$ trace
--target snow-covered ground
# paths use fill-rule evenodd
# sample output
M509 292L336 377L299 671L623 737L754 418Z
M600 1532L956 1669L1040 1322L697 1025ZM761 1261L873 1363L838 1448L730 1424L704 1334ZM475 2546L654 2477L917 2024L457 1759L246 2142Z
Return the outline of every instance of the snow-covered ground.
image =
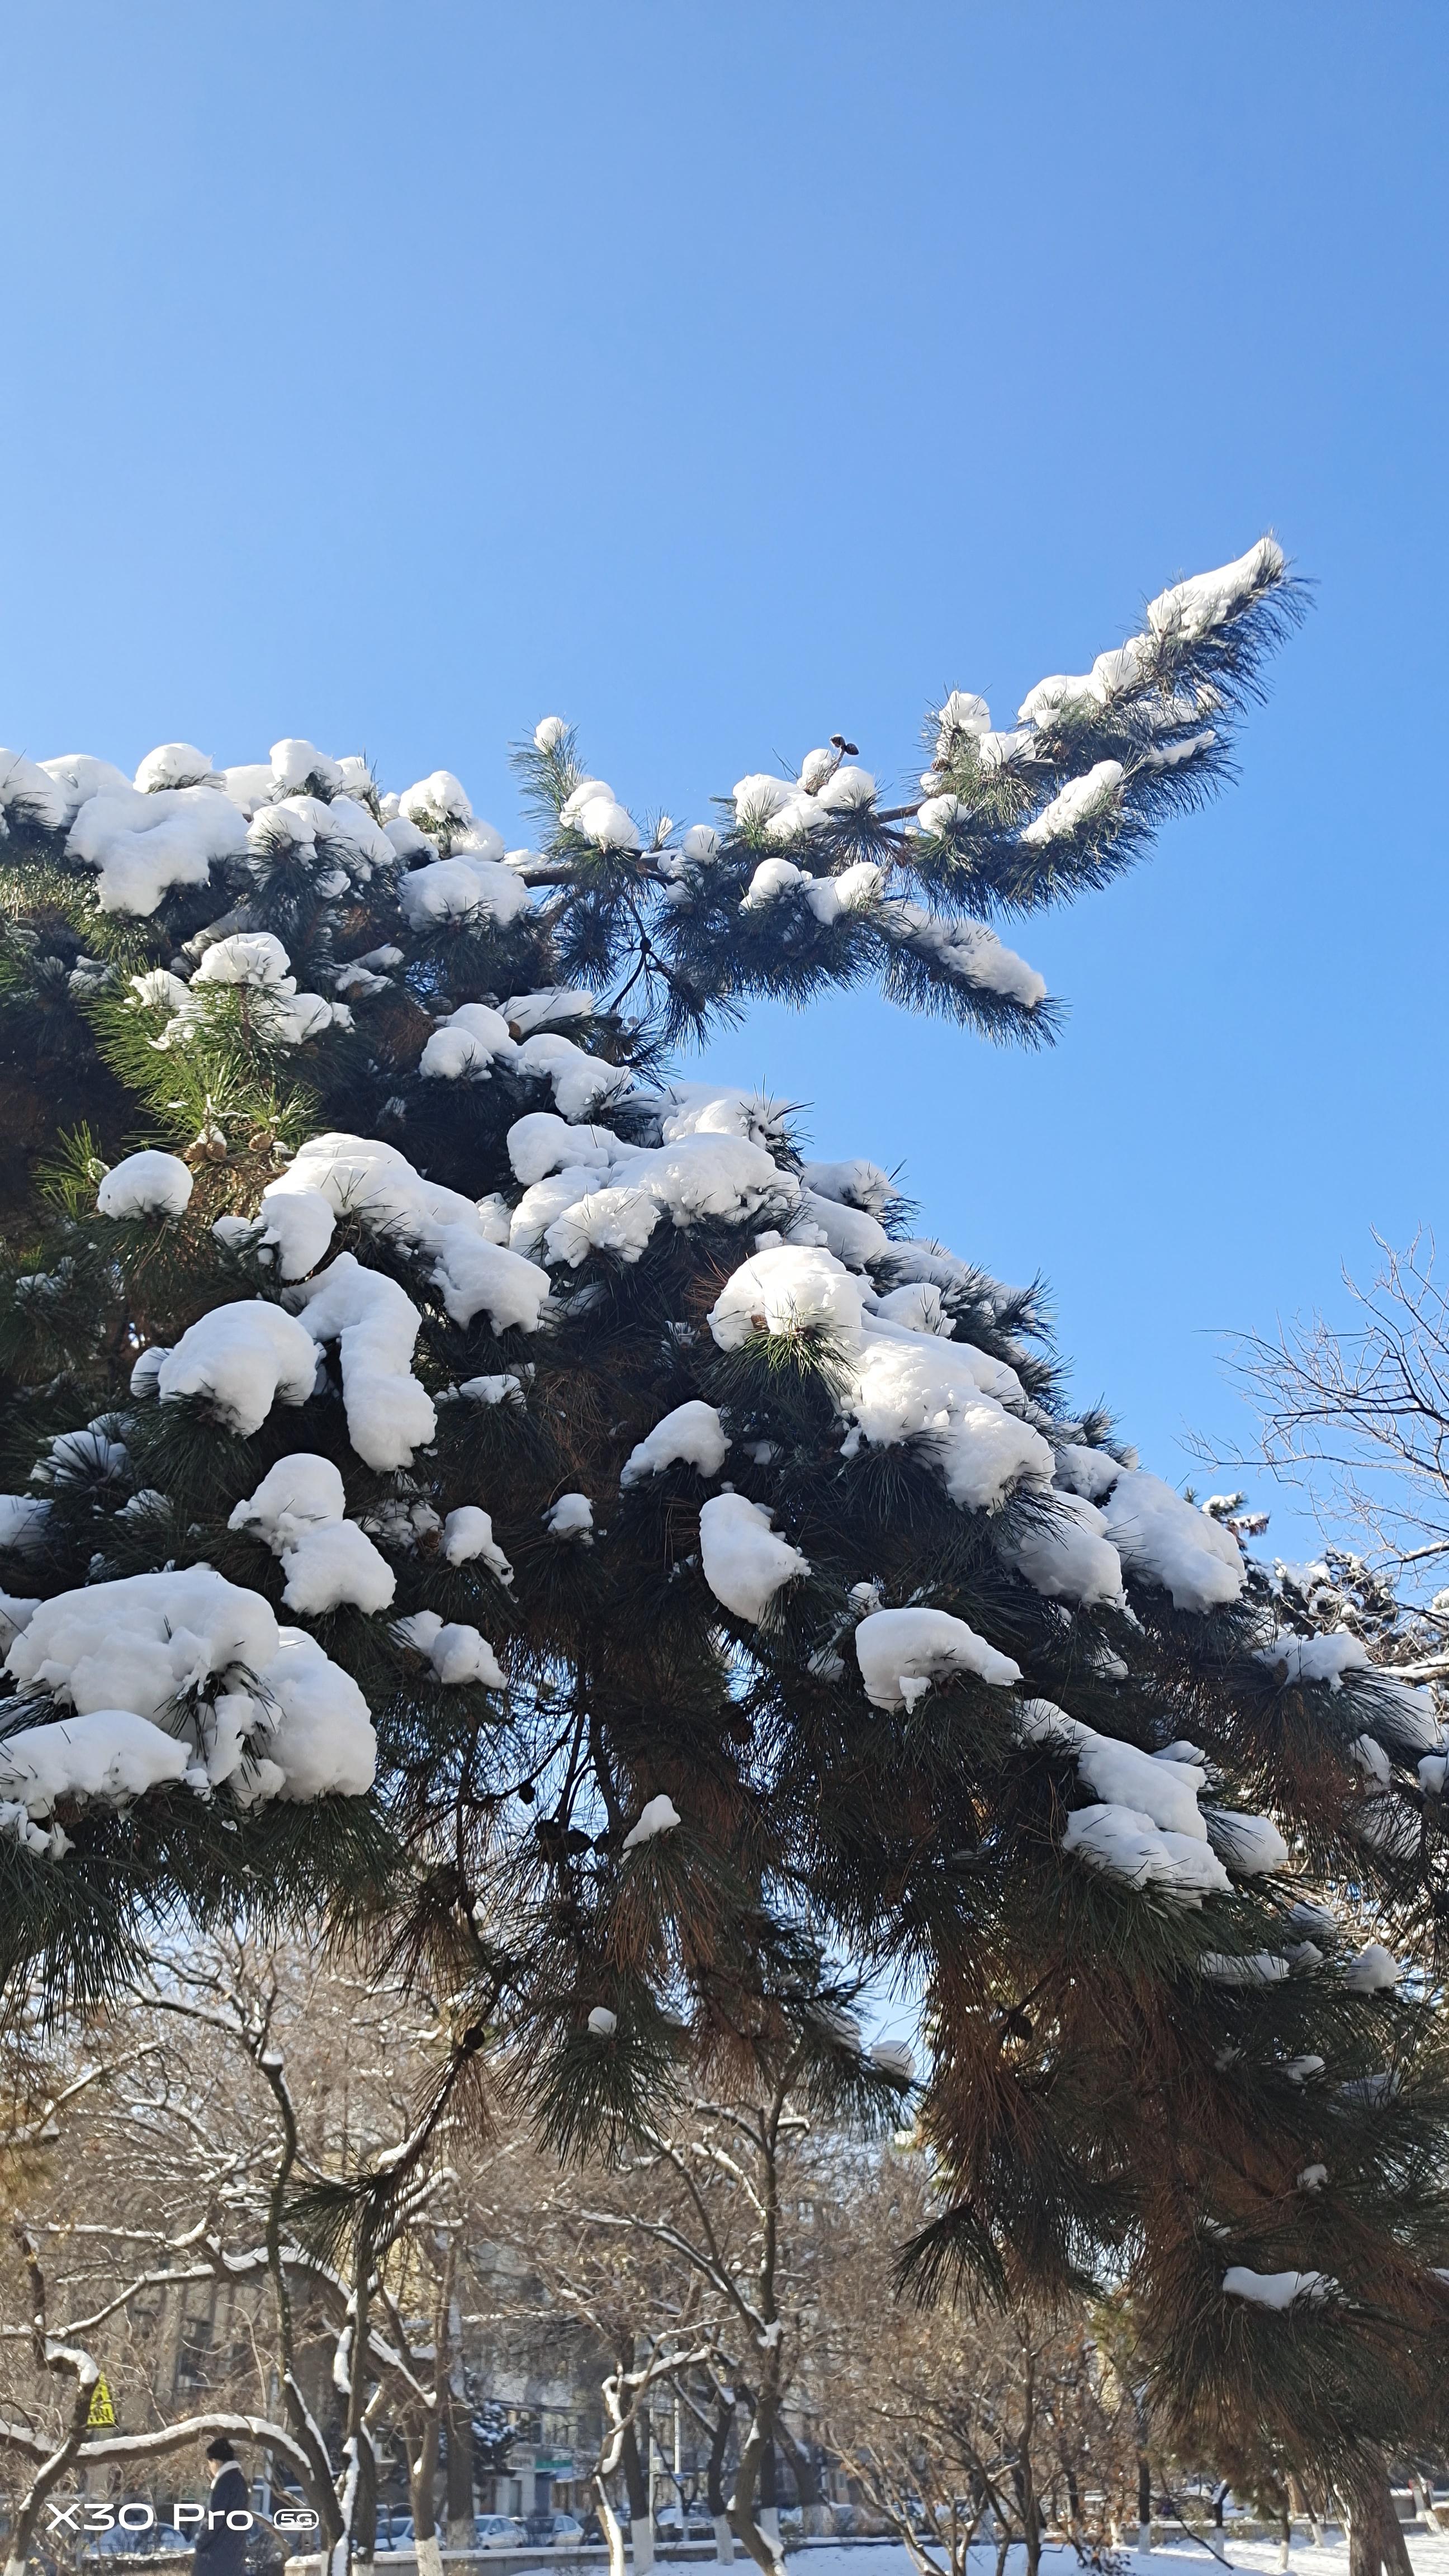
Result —
M819 2543L798 2554L798 2563L809 2568L809 2576L914 2576L905 2548L890 2542ZM1150 2554L1123 2550L1122 2559L1136 2576L1189 2576L1189 2571L1212 2570L1216 2562L1206 2547L1181 2537L1158 2544ZM1281 2555L1277 2540L1238 2538L1230 2522L1220 2541L1228 2565L1248 2576L1277 2576ZM1296 2535L1291 2550L1291 2576L1347 2576L1348 2550L1342 2535L1335 2531L1319 2548ZM1416 2576L1449 2576L1449 2538L1409 2528L1405 2534ZM1080 2564L1072 2550L1051 2545L1042 2551L1042 2576L1074 2576ZM970 2576L994 2576L996 2551L983 2545L970 2551ZM1024 2552L1019 2545L1010 2551L1007 2576L1023 2576Z

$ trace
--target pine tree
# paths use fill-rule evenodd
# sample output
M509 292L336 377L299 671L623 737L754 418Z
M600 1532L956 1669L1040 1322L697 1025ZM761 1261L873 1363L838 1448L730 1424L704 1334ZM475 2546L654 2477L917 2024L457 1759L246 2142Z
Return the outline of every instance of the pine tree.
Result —
M961 690L931 717L920 789L890 805L840 735L787 778L746 777L711 826L638 825L552 717L517 754L540 846L510 853L442 770L397 797L300 740L227 772L181 743L151 753L132 784L101 761L3 756L5 1245L7 1731L0 1745L0 1937L10 1983L66 2009L117 1989L155 1925L298 1918L363 1941L448 1999L455 2047L407 2154L357 2190L396 2192L479 2073L529 2099L555 2146L618 2143L691 2071L779 2059L864 2121L898 2118L913 2081L896 2054L868 2052L846 2007L854 1974L886 1966L924 1993L932 2054L916 2113L943 2173L942 2212L910 2257L914 2280L1053 2289L1128 2279L1167 2402L1207 2426L1264 2425L1302 2458L1372 2452L1432 2404L1430 2346L1445 2317L1444 2074L1428 1978L1345 1936L1422 1914L1439 1806L1416 1770L1440 1739L1424 1696L1283 1639L1231 1531L1140 1468L1103 1417L1069 1418L1038 1291L1011 1292L925 1237L876 1166L811 1162L780 1104L680 1078L669 1052L754 997L875 979L891 997L1030 1044L1053 1034L1043 983L991 927L1106 882L1226 773L1233 720L1301 600L1269 538L1232 566L1164 591L1126 644L1033 689L1009 732Z

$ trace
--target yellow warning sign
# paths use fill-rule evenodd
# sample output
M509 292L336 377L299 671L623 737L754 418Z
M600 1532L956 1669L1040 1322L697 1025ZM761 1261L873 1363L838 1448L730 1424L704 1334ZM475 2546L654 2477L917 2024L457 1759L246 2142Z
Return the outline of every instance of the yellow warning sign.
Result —
M116 2418L113 2403L106 2378L102 2373L98 2378L92 2394L87 2419L87 2428L110 2428L115 2426Z

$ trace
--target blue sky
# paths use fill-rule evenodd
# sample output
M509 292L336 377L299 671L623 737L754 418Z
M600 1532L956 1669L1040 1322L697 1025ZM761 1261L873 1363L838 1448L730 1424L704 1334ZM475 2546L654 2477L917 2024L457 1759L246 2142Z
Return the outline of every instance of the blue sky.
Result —
M170 736L245 760L285 732L371 753L394 786L444 763L516 838L505 744L549 708L579 720L590 760L628 801L693 818L738 775L846 729L880 776L910 775L923 704L951 684L986 691L1003 721L1031 683L1120 639L1144 595L1275 530L1317 587L1315 611L1242 737L1240 784L1212 811L1171 828L1150 866L1017 939L1071 1008L1056 1051L1027 1059L850 996L797 1016L767 1008L713 1050L717 1067L808 1101L818 1150L900 1162L929 1227L1006 1278L1047 1275L1082 1400L1105 1396L1150 1463L1181 1479L1183 1426L1237 1427L1214 1332L1340 1298L1338 1266L1436 1216L1443 1193L1445 903L1440 605L1446 591L1443 127L1449 18L1441 6L960 0L956 6L533 0L526 6L251 0L235 9L14 0L6 15L4 535L0 739L37 757L84 748L127 763ZM1270 1538L1299 1553L1311 1533L1279 1507Z

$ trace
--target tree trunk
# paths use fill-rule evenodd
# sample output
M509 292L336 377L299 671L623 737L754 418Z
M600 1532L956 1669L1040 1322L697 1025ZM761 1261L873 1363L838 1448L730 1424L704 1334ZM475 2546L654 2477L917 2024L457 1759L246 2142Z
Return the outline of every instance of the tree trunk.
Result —
M1152 2554L1152 2503L1150 2462L1147 2453L1138 2451L1138 2550L1143 2554Z
M730 2525L724 2483L724 2468L734 2416L734 2405L721 2400L710 2448L707 2467L707 2499L714 2530L717 2563L731 2564L734 2556L734 2536Z
M447 2403L446 2498L445 2510L448 2547L470 2549L474 2540L473 2522L474 2504L473 2445L469 2404L459 2393L450 2391Z
M769 2533L756 2513L756 2497L762 2492L767 2452L773 2469L773 2433L780 2392L772 2376L761 2388L755 2400L750 2428L741 2452L730 2518L735 2535L765 2576L779 2576L783 2562L778 2537Z
M1384 2466L1362 2461L1354 2477L1350 2493L1349 2576L1380 2576L1381 2567L1390 2576L1412 2576L1411 2564Z
M782 2416L776 2426L776 2439L788 2462L795 2485L801 2512L802 2536L821 2536L827 2526L819 2459L815 2448L808 2442L797 2441Z
M409 2494L413 2517L418 2576L442 2576L441 2551L436 2528L435 2497L439 2444L439 2427L437 2409L434 2405L428 2411L421 2438L409 2455Z
M649 2504L649 2489L632 2420L625 2425L621 2439L620 2456L629 2507L631 2546L635 2576L649 2576L654 2566L654 2536Z
M625 2546L622 2528L610 2500L603 2474L596 2474L593 2482L597 2509L608 2553L608 2576L625 2576Z
M1294 2473L1290 2472L1287 2480L1290 2509L1307 2523L1312 2545L1317 2548L1322 2545L1323 2534L1321 2520L1301 2479Z
M1290 2558L1292 2531L1290 2511L1286 2505L1280 2516L1280 2533L1279 2566L1280 2576L1285 2576L1290 2566Z

